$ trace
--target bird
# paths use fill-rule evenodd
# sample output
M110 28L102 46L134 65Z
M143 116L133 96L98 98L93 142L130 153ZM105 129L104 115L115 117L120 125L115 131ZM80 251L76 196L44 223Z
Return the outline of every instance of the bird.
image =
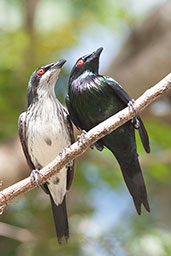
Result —
M111 116L128 106L132 106L135 110L133 102L127 93L117 81L110 77L99 74L99 61L101 53L103 49L101 46L97 50L90 54L85 55L77 60L71 71L68 83L68 93L66 97L66 103L71 119L77 128L86 132ZM104 147L108 148L113 154L118 162L127 187L132 197L138 214L141 215L141 205L144 205L145 209L150 213L150 207L148 202L147 193L138 157L135 135L135 129L138 130L142 143L146 152L150 154L149 138L142 119L138 116L127 122L112 132L96 142L95 145L98 150L102 151Z
M55 92L55 85L62 67L67 60L62 59L57 62L45 65L38 68L33 72L29 80L27 93L28 103L27 109L19 115L18 124L18 129L20 141L28 164L31 170L31 181L34 177L36 184L40 168L44 167L52 161L61 152L67 147L71 145L74 141L73 127L67 110L59 101L56 97ZM66 193L71 186L74 174L74 162L71 162L68 166L64 167L61 171L50 178L40 187L49 195L51 203L54 220L58 242L60 245L63 237L67 241L69 237L69 229L66 205Z

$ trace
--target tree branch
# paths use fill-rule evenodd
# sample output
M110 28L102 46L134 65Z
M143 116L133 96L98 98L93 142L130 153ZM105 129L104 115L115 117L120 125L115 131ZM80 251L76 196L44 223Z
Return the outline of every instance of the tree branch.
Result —
M77 141L69 147L67 148L60 154L50 163L39 172L43 174L38 177L39 184L46 182L50 177L57 173L65 166L70 162L75 159L79 156L83 154L88 148L98 140L110 133L117 128L141 112L151 103L158 98L164 93L170 89L171 89L171 72L162 80L150 89L149 89L141 96L136 100L134 106L136 114L133 109L131 110L127 107L113 116L112 116L95 127L85 134L84 139L84 144L81 140ZM8 201L18 196L35 188L37 186L30 181L30 177L27 178L5 189L0 192L0 202L2 213Z

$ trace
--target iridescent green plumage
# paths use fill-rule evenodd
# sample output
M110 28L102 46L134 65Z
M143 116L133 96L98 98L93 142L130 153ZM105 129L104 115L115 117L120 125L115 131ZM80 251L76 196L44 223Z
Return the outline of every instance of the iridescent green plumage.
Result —
M102 48L101 48L89 55L82 57L83 63L81 67L76 63L72 70L69 81L69 88L68 95L66 98L66 102L71 118L77 127L87 131L112 115L113 115L127 106L131 99L128 95L118 83L110 77L102 76L98 74L99 58ZM125 182L132 196L138 213L141 214L141 203L145 206L146 210L150 212L150 210L147 198L147 194L138 158L135 137L135 128L133 122L129 121L110 134L98 141L100 147L106 146L115 156L120 166ZM150 153L149 141L147 133L140 117L136 117L139 122L139 133L144 147L147 153Z

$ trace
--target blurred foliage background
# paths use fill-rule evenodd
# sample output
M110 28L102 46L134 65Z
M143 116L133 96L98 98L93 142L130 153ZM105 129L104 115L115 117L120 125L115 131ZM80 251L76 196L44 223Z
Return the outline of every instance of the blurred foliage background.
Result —
M27 104L26 94L28 81L31 74L37 67L65 57L68 61L63 69L56 87L57 96L63 104L67 90L67 82L69 73L77 58L94 50L101 46L105 47L101 58L101 73L110 75L119 81L133 98L138 97L141 93L168 74L171 66L171 36L170 32L171 20L171 5L170 1L155 0L151 1L124 0L120 1L104 0L64 0L0 0L0 129L0 179L2 189L27 176L29 172L17 135L17 122L19 114L26 108ZM71 190L68 194L67 199L71 237L67 245L65 241L60 248L57 243L48 197L41 190L37 189L14 200L9 204L8 209L0 218L0 247L1 255L7 256L62 255L86 256L90 255L105 256L111 255L124 256L167 256L171 255L171 140L171 98L169 92L143 112L143 116L150 138L152 152L149 156L144 153L138 135L137 138L138 150L151 205L151 214L146 213L143 208L141 217L136 214L132 200L124 184L119 167L109 151L105 149L101 154L95 150L90 150L77 160L75 177Z

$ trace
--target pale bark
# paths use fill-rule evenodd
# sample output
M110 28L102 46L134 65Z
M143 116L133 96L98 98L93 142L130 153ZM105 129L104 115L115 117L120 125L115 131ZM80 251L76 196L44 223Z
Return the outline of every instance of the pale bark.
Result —
M84 135L84 139L77 141L69 147L67 148L50 163L40 171L42 175L39 175L38 180L39 184L43 183L52 176L56 173L58 173L61 169L79 156L83 154L88 148L98 140L106 135L110 133L123 124L141 112L151 103L162 95L171 88L171 72L162 80L150 89L149 89L141 96L134 102L134 109L131 109L127 107L113 116L104 121L92 129ZM29 177L7 188L0 192L0 204L2 207L2 213L8 201L18 196L35 188L36 184L31 182L30 177ZM136 114L134 110L135 108Z

